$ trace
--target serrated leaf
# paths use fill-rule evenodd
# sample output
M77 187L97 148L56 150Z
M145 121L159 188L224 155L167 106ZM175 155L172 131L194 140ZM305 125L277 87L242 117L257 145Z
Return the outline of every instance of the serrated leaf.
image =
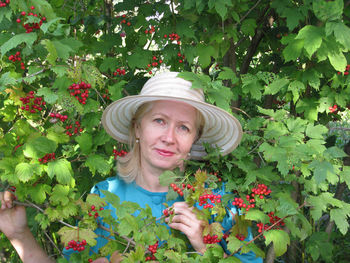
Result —
M231 80L232 85L233 84L239 81L239 80L234 72L231 68L227 67L223 67L221 72L219 73L218 78L218 79L225 80Z
M117 208L119 205L120 207L120 198L116 195L108 191L102 190L101 191L104 195L105 196L104 199L114 207Z
M313 124L308 124L307 128L306 129L306 135L311 138L316 139L323 139L325 134L328 132L328 128L322 125L318 125L314 126Z
M50 193L51 187L48 185L44 184L40 184L34 187L31 187L27 190L32 199L35 203L42 204L46 199L48 193Z
M333 219L338 228L340 232L344 235L347 233L349 226L348 219L350 216L350 209L349 204L346 204L343 208L339 208L333 209L330 210L330 217L332 221Z
M95 246L97 242L96 239L98 236L90 229L75 228L71 228L66 226L64 226L56 233L59 234L61 238L61 242L66 245L67 245L69 241L73 240L77 240L79 236L80 241L84 239L85 239L87 243L91 246Z
M275 95L277 93L285 86L289 83L289 80L287 79L276 79L270 84L265 87L264 95L268 94Z
M45 39L40 42L47 48L48 54L46 58L49 63L54 66L55 66L56 62L56 60L58 57L56 49L54 45L50 40L46 39Z
M342 17L343 10L344 6L344 1L340 0L329 1L317 0L313 0L312 2L312 6L314 13L318 19L322 21L333 20L341 19Z
M309 166L310 168L314 168L314 176L316 183L321 184L319 183L323 183L328 177L330 177L335 174L334 168L332 164L326 161L323 161L315 160L311 162Z
M62 184L71 184L73 179L72 175L73 175L72 169L71 167L71 163L69 162L65 159L58 159L60 160L53 161L48 163L48 170L47 170L49 178L53 178L53 176L56 176L57 181Z
M135 52L127 57L127 61L130 68L133 69L138 68L142 68L146 66L149 62L150 56L151 56L147 51L139 49L140 50L135 50Z
M347 63L346 57L344 55L342 51L334 52L336 51L331 50L328 54L328 58L331 64L336 71L338 71L343 72L346 67Z
M66 186L60 185L59 184L54 187L50 197L50 200L51 204L56 205L67 205L69 201L68 195L70 190L69 186Z
M291 61L296 61L297 59L301 54L301 52L304 46L304 41L299 39L295 39L286 46L283 51L283 56L286 62Z
M290 243L290 239L288 234L285 231L281 230L270 230L266 232L265 233L265 239L266 237L265 243L267 246L272 242L273 242L274 250L277 257L281 256L282 255L287 251L287 247Z
M84 133L79 136L76 137L75 140L79 145L81 150L82 154L87 154L91 153L92 149L92 135L88 133Z
M255 209L250 209L245 215L245 219L248 220L254 221L261 222L265 224L269 222L269 217L263 212L259 210Z
M40 173L40 168L39 164L20 163L20 164L17 165L15 169L15 173L18 178L21 182L28 182L31 178Z
M117 100L123 97L122 92L125 84L127 84L127 82L123 80L122 80L113 85L108 87L108 90L111 95L111 99L113 100Z
M85 164L89 169L93 175L94 175L96 171L100 173L101 174L108 174L112 167L111 163L110 163L101 156L97 154L91 154L87 159L85 162Z
M44 96L44 99L46 103L53 105L58 99L58 95L49 88L45 87L41 88L40 87L37 91L37 95L40 96Z
M310 25L306 25L305 27L301 29L296 37L296 39L303 39L304 41L304 47L310 58L313 54L314 54L321 45L322 43L322 39L324 34L323 29L315 26Z
M45 34L46 34L51 25L52 25L60 21L64 20L64 18L54 18L56 19L51 19L51 20L47 22L42 24L40 28L40 31L41 29L44 33Z
M243 242L238 239L233 235L231 234L227 239L228 244L227 245L227 249L232 253L236 252L243 244Z
M17 34L3 44L0 48L1 57L2 55L3 57L6 53L12 49L17 47L18 46L22 43L26 43L26 44L30 49L37 38L37 34L32 32L33 33L27 33Z
M36 159L44 157L46 153L52 153L56 151L57 146L55 142L48 139L49 138L43 137L38 137L34 139L30 141L29 141L23 146L24 148L23 152L26 157L32 158Z
M4 91L6 88L6 86L10 85L14 85L16 83L16 79L11 76L11 72L5 72L5 73L1 75L0 82L0 92Z

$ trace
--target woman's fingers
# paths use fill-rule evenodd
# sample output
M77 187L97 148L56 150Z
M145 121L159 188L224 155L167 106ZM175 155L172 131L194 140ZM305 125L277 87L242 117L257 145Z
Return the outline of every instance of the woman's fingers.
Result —
M13 204L12 203L15 198L14 194L8 191L4 191L6 192L0 192L1 209L3 210L7 208L12 208Z

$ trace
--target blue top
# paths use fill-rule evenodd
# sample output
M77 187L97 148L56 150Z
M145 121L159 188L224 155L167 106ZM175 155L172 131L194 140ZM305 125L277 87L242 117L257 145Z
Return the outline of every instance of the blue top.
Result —
M107 179L107 180L97 183L90 192L98 195L103 198L104 194L100 190L105 190L117 195L120 199L120 202L128 201L137 203L140 207L145 208L147 204L152 210L152 215L157 218L161 217L164 209L166 208L162 203L167 203L170 207L174 202L184 201L180 196L177 200L166 201L167 192L151 192L140 187L135 182L129 183L124 182L124 181L116 176ZM232 216L238 212L236 207L231 204L231 201L228 205L232 213L227 213L222 223L225 232L232 228L234 220ZM240 259L244 263L261 263L263 262L261 258L257 258L255 254L251 251L244 254L235 254L234 256ZM91 249L96 252L108 242L107 239L99 236L110 236L109 232L99 228L95 231L98 236L97 241L97 245ZM249 241L253 238L250 229L248 229L248 236L245 241ZM223 247L226 253L231 254L226 248L226 244L224 241L220 243ZM111 204L107 203L106 209L116 210ZM224 193L222 189L215 194L220 193L222 196ZM200 210L203 207L197 206ZM111 214L116 217L115 213Z

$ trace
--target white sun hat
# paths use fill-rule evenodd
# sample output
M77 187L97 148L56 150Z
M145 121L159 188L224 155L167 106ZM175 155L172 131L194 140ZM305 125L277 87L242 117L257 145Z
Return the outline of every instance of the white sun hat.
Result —
M199 89L191 89L192 83L177 76L179 72L166 72L160 73L149 79L144 85L139 95L128 96L113 102L104 110L102 118L102 123L107 133L120 142L125 143L129 143L129 130L132 118L139 107L146 102L162 100L168 100L184 102L196 108L202 115L204 119L204 125L201 137L193 145L191 149L191 159L200 159L207 154L203 145L204 142L208 143L214 147L220 148L221 154L225 155L233 151L242 139L242 129L239 121L229 113L211 104L205 102L203 90Z

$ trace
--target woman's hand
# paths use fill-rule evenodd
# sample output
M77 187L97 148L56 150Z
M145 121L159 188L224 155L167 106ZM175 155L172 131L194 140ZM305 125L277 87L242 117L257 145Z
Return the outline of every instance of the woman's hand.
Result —
M4 233L8 238L10 240L16 238L20 238L23 233L27 230L27 222L25 208L22 206L14 206L13 202L15 198L14 194L8 191L0 192L0 200L1 204L0 211L0 231Z
M193 211L193 207L189 207L186 202L176 202L173 206L175 215L172 219L171 223L167 224L173 229L178 230L182 232L186 235L190 242L193 247L197 252L204 253L206 249L206 246L203 241L203 221L199 220L196 215ZM166 218L166 222L168 222L170 218Z

